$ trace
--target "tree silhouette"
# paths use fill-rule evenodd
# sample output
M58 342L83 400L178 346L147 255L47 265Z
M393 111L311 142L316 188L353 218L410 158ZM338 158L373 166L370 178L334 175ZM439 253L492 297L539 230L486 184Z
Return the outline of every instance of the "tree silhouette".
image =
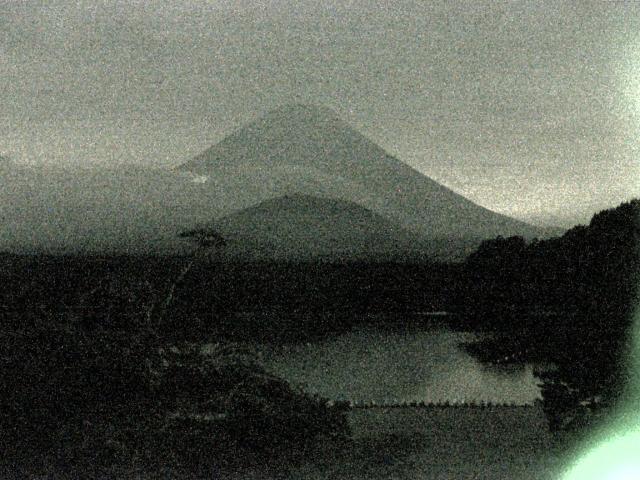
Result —
M632 200L616 207L596 213L589 224L573 227L560 237L527 243L520 237L499 238L484 241L464 264L464 280L459 287L458 300L460 309L483 326L495 329L502 334L494 341L485 341L480 347L495 357L505 350L525 350L534 357L555 363L557 370L537 374L542 380L543 404L553 430L568 430L586 423L596 416L589 409L602 411L616 404L625 388L627 370L625 366L626 354L630 351L632 310L638 299L640 280L640 200Z
M160 325L165 319L167 312L174 300L177 287L181 285L187 275L193 267L195 263L208 254L211 250L215 250L219 251L225 247L227 243L223 236L214 229L195 229L182 232L178 235L181 238L186 239L194 243L196 247L189 260L172 283L166 296L161 306L160 312L156 323Z

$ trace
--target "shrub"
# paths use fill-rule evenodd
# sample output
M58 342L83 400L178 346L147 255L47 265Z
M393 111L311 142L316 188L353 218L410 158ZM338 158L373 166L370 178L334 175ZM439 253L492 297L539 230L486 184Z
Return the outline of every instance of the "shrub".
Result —
M344 409L331 407L327 401L292 388L287 382L266 372L247 348L232 344L214 344L205 355L200 345L184 343L177 346L164 345L144 331L109 329L96 324L89 332L84 323L62 318L46 318L3 333L0 421L4 452L16 454L28 447L37 455L47 451L59 459L60 468L104 475L115 463L142 462L147 466L168 464L188 469L195 465L223 465L236 459L254 457L258 462L269 456L286 455L304 451L321 436L342 437L349 434Z
M170 443L167 447L173 451L181 462L195 464L210 461L228 463L238 458L238 451L255 456L293 454L305 451L321 436L345 437L349 434L344 408L331 406L327 400L309 395L293 388L284 380L269 374L259 365L250 351L240 345L228 344L215 344L205 353L198 344L183 344L167 351L161 381L157 388L157 397L171 414L165 430Z
M118 410L125 409L146 396L145 385L146 378L145 361L148 356L142 337L96 327L90 333L81 324L41 312L41 318L26 318L24 322L4 331L2 335L2 355L0 359L0 389L3 393L0 399L0 427L7 444L19 449L22 443L44 446L64 424L81 423L81 419L99 412L107 416Z

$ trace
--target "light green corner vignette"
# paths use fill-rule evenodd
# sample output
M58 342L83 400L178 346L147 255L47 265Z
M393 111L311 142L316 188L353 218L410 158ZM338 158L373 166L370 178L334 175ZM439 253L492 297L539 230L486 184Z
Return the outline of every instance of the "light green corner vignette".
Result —
M592 435L591 441L573 461L561 477L561 480L640 480L640 306L637 303L634 316L634 331L630 333L632 340L627 362L629 381L626 392L614 416L609 424Z

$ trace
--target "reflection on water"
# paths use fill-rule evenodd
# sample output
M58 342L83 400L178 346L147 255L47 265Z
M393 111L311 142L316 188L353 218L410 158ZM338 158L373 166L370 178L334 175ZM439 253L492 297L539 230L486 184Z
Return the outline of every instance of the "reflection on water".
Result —
M476 340L478 336L472 333L454 332L441 327L430 331L393 332L370 329L359 329L324 341L284 347L262 347L263 361L268 369L311 392L335 399L347 399L357 401L480 401L530 403L541 396L534 373L534 367L530 365L492 367L481 364L466 353L458 346L460 342Z

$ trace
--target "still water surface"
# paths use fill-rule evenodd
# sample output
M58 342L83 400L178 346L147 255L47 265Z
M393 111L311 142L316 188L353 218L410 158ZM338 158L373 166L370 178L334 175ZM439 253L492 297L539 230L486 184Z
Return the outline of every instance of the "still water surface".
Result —
M272 347L260 346L262 361L268 369L310 392L334 399L383 402L392 400L403 401L479 401L531 403L540 397L538 381L533 375L534 365L523 365L507 367L495 367L483 365L460 348L459 343L479 338L475 333L453 332L445 327L436 327L427 331L383 331L372 328L362 328L331 338L311 343Z

